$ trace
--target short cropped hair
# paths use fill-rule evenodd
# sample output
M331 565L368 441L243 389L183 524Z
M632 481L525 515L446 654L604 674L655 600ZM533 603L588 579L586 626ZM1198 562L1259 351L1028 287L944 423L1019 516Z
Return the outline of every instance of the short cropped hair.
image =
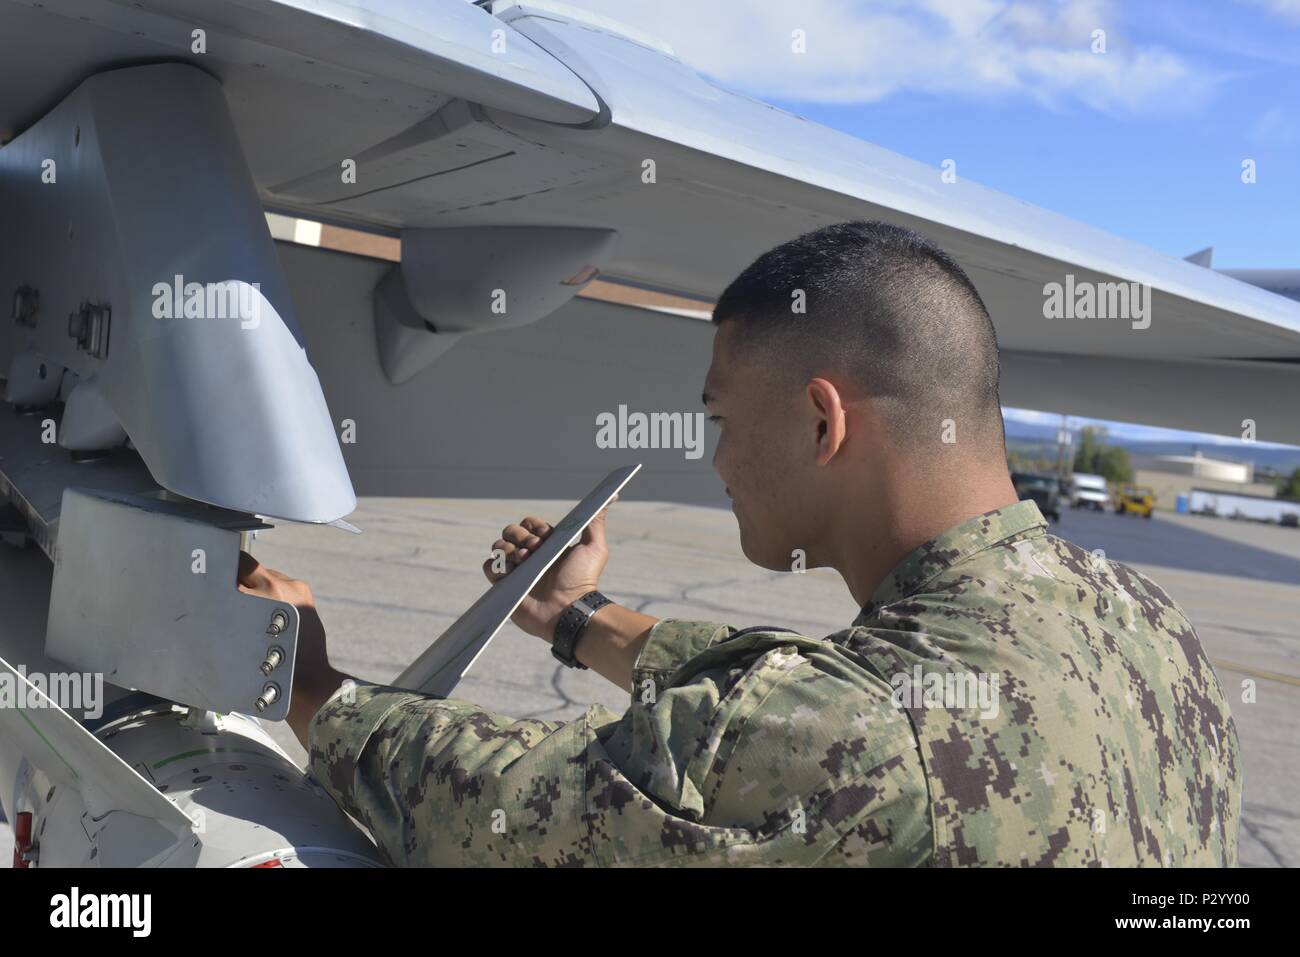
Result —
M999 391L999 356L994 327L984 302L965 272L939 246L912 230L878 221L858 221L828 226L795 238L761 255L728 286L713 309L713 322L739 325L741 349L771 363L774 373L802 376L804 381L819 374L837 373L849 377L883 405L893 433L904 443L913 438L928 445L939 438L941 421L954 419L959 443L967 436L1004 443Z

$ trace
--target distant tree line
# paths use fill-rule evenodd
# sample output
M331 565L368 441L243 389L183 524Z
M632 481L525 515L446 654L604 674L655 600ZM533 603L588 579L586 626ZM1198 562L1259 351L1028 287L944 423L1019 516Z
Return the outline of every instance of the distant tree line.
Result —
M1294 501L1300 501L1300 466L1293 470L1289 476L1281 480L1278 486L1277 498Z
M1036 456L1014 449L1009 449L1007 453L1009 472L1049 475L1055 474L1057 470L1057 460L1041 456Z
M1119 446L1106 444L1105 440L1107 433L1106 428L1099 426L1085 426L1081 431L1073 467L1075 472L1100 475L1104 476L1109 483L1118 484L1133 482L1133 469L1127 450Z
M1098 426L1086 426L1081 431L1078 445L1071 467L1071 471L1104 476L1110 483L1121 484L1133 481L1133 470L1127 450L1119 446L1106 444L1106 428ZM1011 448L1007 453L1009 471L1038 474L1057 474L1060 460L1047 450L1041 449L1029 451Z

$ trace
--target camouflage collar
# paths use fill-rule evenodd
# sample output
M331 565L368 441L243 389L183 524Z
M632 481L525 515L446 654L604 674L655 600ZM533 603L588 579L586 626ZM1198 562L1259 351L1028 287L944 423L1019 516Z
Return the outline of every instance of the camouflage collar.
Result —
M879 608L919 591L941 572L984 550L1047 525L1037 505L1031 500L1024 500L1014 504L993 510L958 524L917 548L898 563L877 589L854 622L854 626L866 623Z

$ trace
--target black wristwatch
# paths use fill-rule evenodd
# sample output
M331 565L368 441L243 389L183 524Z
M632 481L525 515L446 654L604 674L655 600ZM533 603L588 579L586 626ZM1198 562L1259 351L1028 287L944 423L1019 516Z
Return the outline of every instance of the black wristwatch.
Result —
M562 663L571 668L586 669L576 658L575 654L577 642L596 611L613 602L598 591L593 590L571 603L561 615L556 624L552 649L553 656Z

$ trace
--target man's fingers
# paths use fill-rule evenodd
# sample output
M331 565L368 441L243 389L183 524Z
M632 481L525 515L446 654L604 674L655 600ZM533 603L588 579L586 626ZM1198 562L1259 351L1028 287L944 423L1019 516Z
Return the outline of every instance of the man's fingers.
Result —
M506 526L502 533L502 539L522 548L533 549L542 543L542 538L523 526L518 524Z
M257 581L255 576L261 569L260 563L248 553L241 550L239 554L239 561L237 579L238 585L249 587L256 587Z
M530 516L523 519L520 523L524 528L530 531L542 539L547 538L553 530L552 526L544 520L535 516Z
M554 531L548 522L535 516L528 516L516 524L508 525L502 529L501 537L492 546L492 558L485 561L483 566L485 574L494 583L525 559ZM504 572L496 570L501 565L498 553L505 558L507 567Z
M241 550L239 554L239 564L237 578L237 583L254 589L271 581L295 583L297 580L286 574L262 564L248 553Z
M488 559L483 563L482 570L489 581L494 584L498 581L506 576L508 570L504 572L496 570L497 559L494 557Z
M532 554L533 549L516 545L503 539L499 539L493 546L493 561L495 561L498 552L502 553L508 566L507 571L516 566Z
M488 579L494 583L502 578L531 554L532 549L520 546L502 537L492 544L491 556L483 564L483 570ZM524 538L535 540L540 544L540 540L528 533ZM499 570L503 558L505 563L505 570ZM510 525L504 532L509 534L511 528L518 528ZM516 538L522 537L516 534Z
M239 554L239 560L236 585L241 592L258 595L292 603L300 607L306 607L314 603L314 598L308 585L285 574L261 564L249 554L241 550Z

